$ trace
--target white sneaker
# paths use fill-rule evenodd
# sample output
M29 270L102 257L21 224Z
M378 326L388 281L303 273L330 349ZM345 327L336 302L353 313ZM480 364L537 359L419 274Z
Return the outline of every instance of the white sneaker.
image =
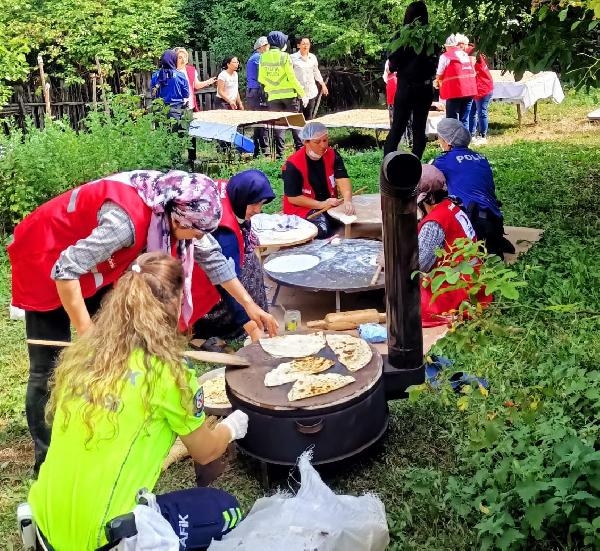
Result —
M483 145L487 144L487 138L485 137L480 137L477 142L478 145Z
M472 145L476 146L480 144L480 137L473 137L471 141L471 145Z

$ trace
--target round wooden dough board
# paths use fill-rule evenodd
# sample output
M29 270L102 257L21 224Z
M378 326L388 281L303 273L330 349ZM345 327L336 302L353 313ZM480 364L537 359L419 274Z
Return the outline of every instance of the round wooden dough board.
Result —
M263 350L259 343L253 343L239 350L237 354L249 360L251 364L250 368L238 369L226 367L226 384L229 391L242 400L260 407L277 410L316 409L331 407L348 401L370 389L379 379L382 375L382 359L380 354L373 346L369 345L373 353L371 360L366 366L355 372L351 372L338 361L333 351L327 345L316 355L334 360L335 364L321 374L334 373L353 376L356 380L352 383L328 393L292 402L288 400L287 395L293 384L292 382L274 387L265 387L264 382L265 374L282 363L288 362L293 358L275 358ZM329 330L330 334L336 333Z

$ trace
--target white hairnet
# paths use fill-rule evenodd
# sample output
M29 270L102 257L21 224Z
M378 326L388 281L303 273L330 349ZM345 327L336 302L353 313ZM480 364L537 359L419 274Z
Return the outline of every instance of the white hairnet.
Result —
M452 35L448 36L446 40L444 45L447 47L456 46L457 44L456 38L455 34L450 34Z
M313 139L321 137L328 133L328 130L326 126L319 122L313 121L309 121L299 132L299 136L300 140L304 141Z

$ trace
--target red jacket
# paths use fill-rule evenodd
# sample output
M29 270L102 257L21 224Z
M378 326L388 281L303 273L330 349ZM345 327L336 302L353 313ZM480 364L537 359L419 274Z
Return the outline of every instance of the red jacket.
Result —
M387 78L386 87L386 99L387 105L394 105L394 101L397 88L397 73L389 73Z
M306 156L306 150L304 146L288 158L281 170L285 171L287 163L289 163L299 170L303 177L302 195L311 198L315 198L314 190L309 182L308 175L308 168ZM334 168L335 152L332 148L328 148L322 158L325 165L325 171L330 197L337 197L337 192L334 174ZM293 214L305 218L311 209L294 205L290 201L284 194L283 199L283 212L286 214Z
M66 192L43 204L25 218L14 230L14 241L8 248L12 271L12 299L15 306L32 311L49 311L62 306L54 280L50 278L51 271L59 256L67 247L88 236L98 226L97 213L105 201L112 201L126 211L133 223L135 235L133 246L115 252L110 258L96 266L93 272L82 275L79 279L84 299L94 295L99 289L115 282L145 248L152 209L145 205L134 187L108 179L101 179L81 186Z
M439 224L443 230L446 238L444 245L445 252L449 252L456 239L463 238L469 238L475 241L476 237L475 232L467 215L449 199L445 199L421 220L418 227L419 231L425 223L434 221ZM421 288L421 307L422 325L426 327L446 324L448 320L444 315L451 310L457 310L462 302L468 299L467 289L458 289L441 294L431 303L432 295L431 286ZM481 304L487 304L492 301L492 296L486 296L482 289L477 298ZM439 267L439 260L433 267ZM441 289L449 286L445 283ZM465 276L465 280L470 279Z
M443 54L450 62L441 76L440 96L443 100L465 97L474 97L477 93L477 88L474 69L468 54L457 47L448 47L446 52Z
M195 111L200 111L200 110L197 104L197 100L194 85L196 78L196 70L194 66L189 64L185 66L185 67L189 85L190 89L190 94L192 103L189 107Z
M493 78L487 64L485 56L481 53L480 53L474 67L476 74L477 93L474 99L480 99L493 92L494 86Z

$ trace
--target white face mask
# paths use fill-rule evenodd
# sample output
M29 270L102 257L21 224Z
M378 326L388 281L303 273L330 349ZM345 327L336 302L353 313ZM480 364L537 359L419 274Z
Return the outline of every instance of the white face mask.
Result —
M322 156L311 150L308 150L307 148L306 152L310 159L311 158L313 160L319 160Z

